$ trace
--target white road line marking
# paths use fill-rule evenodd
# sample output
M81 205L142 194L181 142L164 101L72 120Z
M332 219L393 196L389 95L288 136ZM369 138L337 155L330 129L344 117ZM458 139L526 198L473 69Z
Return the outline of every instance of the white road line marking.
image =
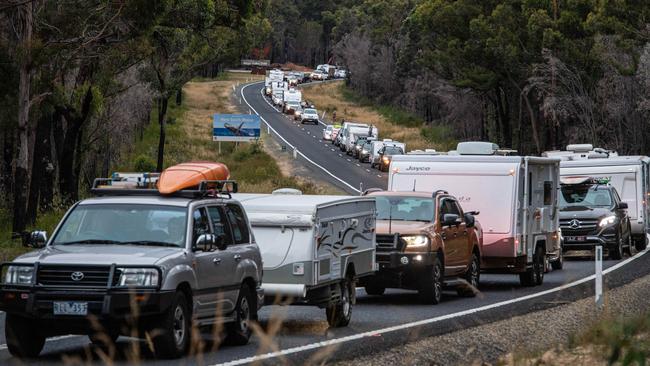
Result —
M351 160L349 159L345 159L349 162L351 162Z
M379 174L376 176L381 178L382 176L383 175Z
M339 153L338 156L341 157L342 157L342 154Z
M332 148L331 151L335 152L334 151L336 150Z
M359 168L361 165L357 163L358 164L356 164Z
M331 339L269 353L231 361L217 365L222 366L232 366L246 364L288 355L298 353L303 351L312 350L370 337L375 337L383 334L411 328L424 325L431 324L446 320L477 313L496 308L532 299L556 292L593 280L596 275L592 275L573 282L553 288L524 296L458 312L389 327L372 331L364 332L344 337ZM633 256L603 271L603 274L609 273L635 260L647 252L650 248L648 248Z
M370 172L370 169L366 169L367 172Z
M283 141L290 147L295 150L295 147L291 144L274 129L250 104L245 97L243 92L246 87L256 84L256 83L244 85L240 90L240 94L243 100L254 113L260 116L260 120L264 122L271 131L272 131ZM333 174L328 170L316 163L301 152L297 150L297 154L304 158L306 160L313 165L317 167L330 176L336 180L340 182L355 192L360 193L360 190L356 188L340 178ZM260 94L264 95L263 94L263 90L260 90ZM265 98L262 99L266 100Z

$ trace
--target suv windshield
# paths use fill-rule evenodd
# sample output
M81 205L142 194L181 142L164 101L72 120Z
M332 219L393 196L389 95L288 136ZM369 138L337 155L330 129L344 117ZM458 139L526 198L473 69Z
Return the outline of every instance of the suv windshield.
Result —
M317 113L315 109L305 109L304 112L306 114L315 114Z
M53 245L85 244L97 244L101 245L114 244L125 244L180 247L184 247L186 231L186 209L182 207L159 205L135 204L93 204L91 205L79 205L68 216L53 240Z
M432 198L426 198L403 196L376 196L377 220L388 220L417 221L430 222L434 220L434 202Z
M613 201L611 193L609 189L602 187L587 185L563 185L561 188L561 192L559 205L561 208L581 206L582 207L610 207L613 205Z

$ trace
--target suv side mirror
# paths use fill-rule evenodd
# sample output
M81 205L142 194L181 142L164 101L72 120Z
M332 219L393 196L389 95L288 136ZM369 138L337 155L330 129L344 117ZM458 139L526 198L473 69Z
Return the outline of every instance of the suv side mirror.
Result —
M442 222L444 226L449 226L456 225L460 224L460 220L459 215L455 214L444 214Z
M628 204L625 202L619 202L617 208L620 209L628 209Z
M24 242L24 246L26 246L34 248L40 248L44 247L46 242L47 242L47 232L45 231L34 231L29 234L28 239Z
M197 239L195 243L195 248L201 250L205 252L207 252L211 251L213 247L216 243L217 242L216 237L214 234L201 234Z
M470 213L464 213L464 217L465 219L466 225L468 228L476 226L475 225L475 217Z

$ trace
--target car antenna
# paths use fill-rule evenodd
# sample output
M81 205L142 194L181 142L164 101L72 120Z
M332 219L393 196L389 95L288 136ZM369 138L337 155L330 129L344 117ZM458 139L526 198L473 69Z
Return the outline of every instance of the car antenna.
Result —
M416 190L416 179L414 179L413 186L413 187L412 191L415 192Z

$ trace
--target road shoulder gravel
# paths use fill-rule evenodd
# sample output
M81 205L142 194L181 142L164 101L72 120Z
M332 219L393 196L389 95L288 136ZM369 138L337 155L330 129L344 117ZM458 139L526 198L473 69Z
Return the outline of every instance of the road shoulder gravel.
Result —
M600 312L596 311L593 296L575 302L532 313L421 340L374 354L340 362L335 365L390 365L394 364L411 365L478 365L500 363L508 363L514 359L513 354L523 355L540 354L548 350L565 345L572 335L578 334L583 331L590 325L605 317L630 317L639 315L647 311L647 300L650 296L650 275L636 280L624 286L607 291L604 309Z

